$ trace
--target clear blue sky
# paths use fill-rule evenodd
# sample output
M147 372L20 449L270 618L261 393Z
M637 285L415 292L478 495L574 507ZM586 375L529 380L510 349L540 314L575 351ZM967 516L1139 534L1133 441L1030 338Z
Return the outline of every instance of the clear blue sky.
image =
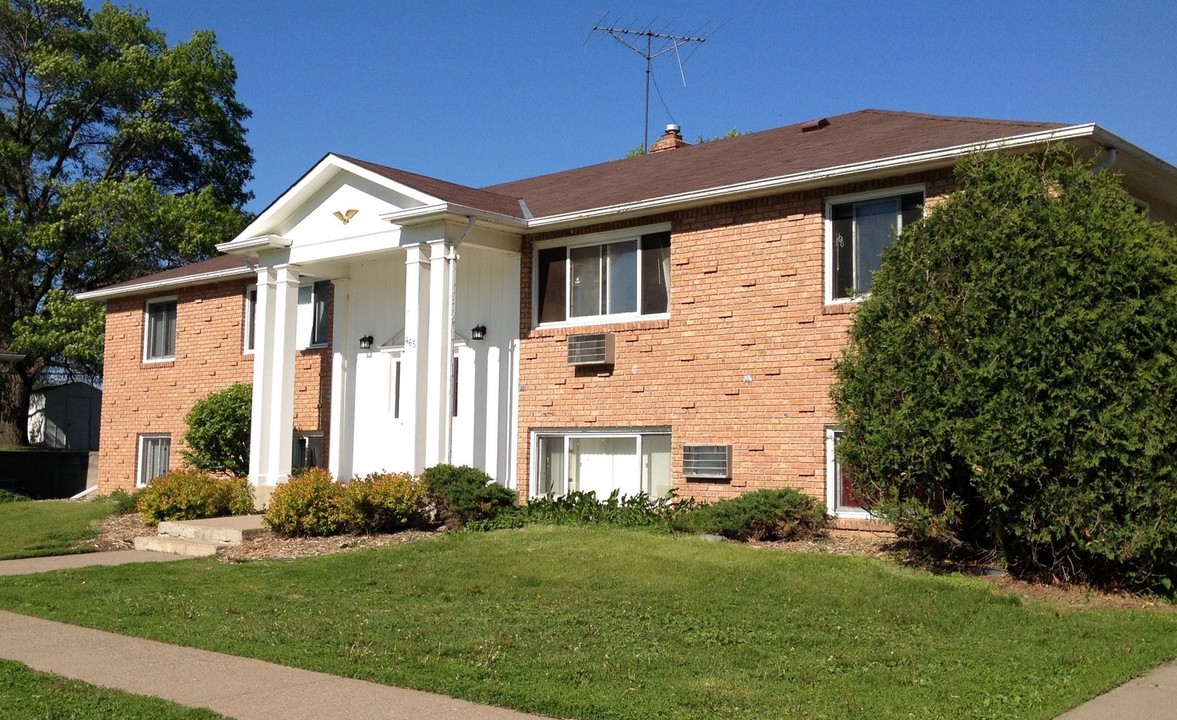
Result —
M327 152L338 152L475 187L615 159L642 143L644 61L637 53L589 29L600 22L685 35L709 34L684 65L686 88L672 53L655 61L650 117L651 143L668 121L681 124L685 138L764 129L869 107L950 115L1099 124L1171 163L1177 164L1177 2L1016 1L861 2L577 0L450 1L362 0L137 0L171 44L187 39L195 29L212 29L237 63L239 99L253 111L248 138L256 155L253 210L259 212Z

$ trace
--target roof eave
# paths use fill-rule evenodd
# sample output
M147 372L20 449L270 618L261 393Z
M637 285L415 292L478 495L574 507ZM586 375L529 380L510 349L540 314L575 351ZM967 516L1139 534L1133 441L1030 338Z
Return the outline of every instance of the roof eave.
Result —
M524 219L458 204L441 202L424 206L398 210L380 215L380 219L403 227L408 227L446 220L467 220L473 217L481 225L514 232L520 232L528 227L528 222Z
M293 244L291 240L275 234L267 234L259 236L242 238L219 244L214 247L221 253L249 256L256 256L259 251L288 248Z
M895 175L897 171L912 172L950 166L962 156L981 151L1022 149L1050 143L1095 136L1102 129L1094 124L1083 124L992 140L820 169L677 194L617 205L533 218L526 223L529 230L548 230L585 225L603 221L677 210L720 202L739 200L819 187L833 182L869 179L875 176ZM1125 142L1106 132L1117 143Z
M139 283L79 293L74 296L78 299L85 301L104 301L110 299L187 286L193 286L242 277L254 277L256 273L250 267L241 267L188 275L149 282Z

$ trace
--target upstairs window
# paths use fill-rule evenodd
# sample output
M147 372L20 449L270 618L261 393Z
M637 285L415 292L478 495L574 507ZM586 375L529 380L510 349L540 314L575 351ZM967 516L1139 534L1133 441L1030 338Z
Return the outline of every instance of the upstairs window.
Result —
M328 345L330 281L322 280L300 286L298 293L297 325L298 329L298 348L306 348L322 347Z
M148 301L146 308L144 351L144 360L151 361L173 360L175 355L177 306L177 299L172 298Z
M603 319L613 320L667 313L670 276L670 235L668 231L621 238L607 242L540 249L536 256L536 290L537 318L539 323L584 322Z
M252 285L247 288L245 296L244 348L246 353L253 353L255 349L256 321L257 295L258 291L256 285Z
M882 252L890 243L895 234L921 217L924 198L922 191L894 195L869 197L842 202L836 201L829 205L828 213L830 230L829 249L830 266L826 275L830 278L827 299L833 301L845 300L869 293L874 273L880 268Z

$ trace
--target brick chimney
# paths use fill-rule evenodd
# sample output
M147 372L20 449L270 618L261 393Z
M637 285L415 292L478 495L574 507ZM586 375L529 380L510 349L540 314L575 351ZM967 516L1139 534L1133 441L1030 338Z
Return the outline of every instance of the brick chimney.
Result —
M650 147L649 153L656 153L670 150L691 145L682 139L680 130L680 126L676 124L668 124L664 135Z

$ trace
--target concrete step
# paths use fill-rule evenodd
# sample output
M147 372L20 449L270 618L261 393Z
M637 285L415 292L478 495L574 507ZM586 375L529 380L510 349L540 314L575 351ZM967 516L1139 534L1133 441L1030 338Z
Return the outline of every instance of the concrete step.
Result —
M224 546L239 544L248 539L264 532L261 515L251 515L186 521L167 521L159 523L158 532L161 537L167 537L190 540L195 540L219 544Z
M221 549L228 546L227 544L204 541L161 536L153 536L151 537L136 537L133 542L136 550L150 551L195 557L201 557L214 555Z

